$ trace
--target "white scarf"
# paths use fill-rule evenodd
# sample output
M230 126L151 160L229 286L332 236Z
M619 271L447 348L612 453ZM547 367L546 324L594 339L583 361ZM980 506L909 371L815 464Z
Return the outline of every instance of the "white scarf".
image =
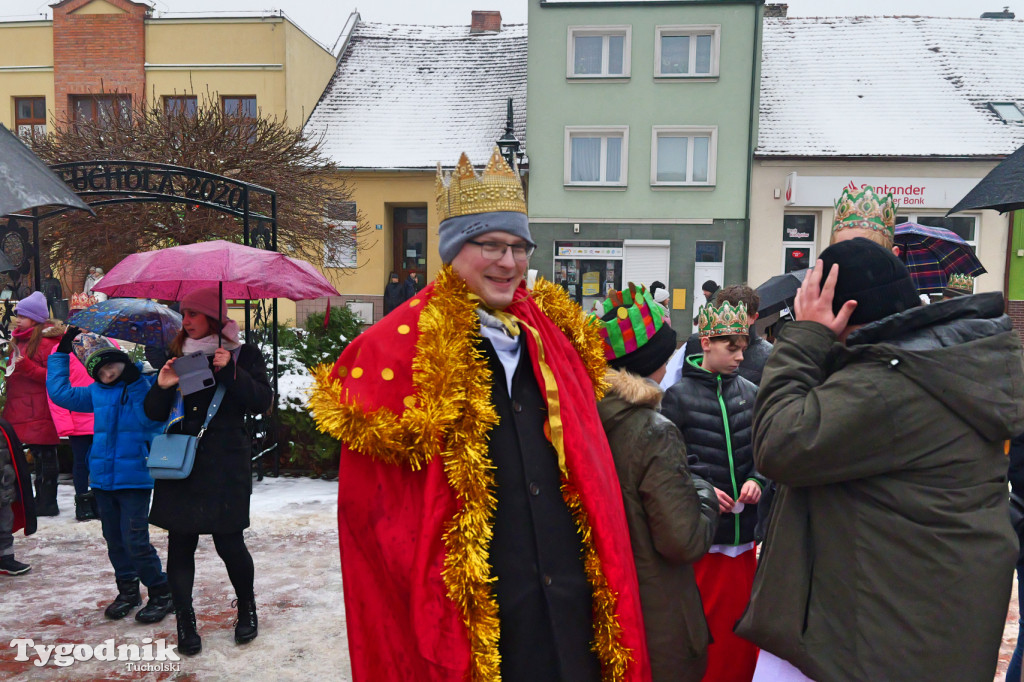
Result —
M182 351L186 355L201 350L205 355L212 356L219 346L231 352L238 348L242 345L237 341L239 334L238 323L231 319L224 327L221 334L222 338L219 342L217 334L211 334L196 340L186 336Z

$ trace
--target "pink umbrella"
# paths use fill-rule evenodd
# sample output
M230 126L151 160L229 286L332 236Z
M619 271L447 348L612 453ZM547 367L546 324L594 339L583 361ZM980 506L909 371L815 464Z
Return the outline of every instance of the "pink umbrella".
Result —
M250 299L283 298L301 300L341 295L309 262L288 257L278 252L254 248L222 240L210 241L135 254L127 257L111 269L93 289L114 297L132 297L180 300L193 289L222 286L222 297L230 299Z

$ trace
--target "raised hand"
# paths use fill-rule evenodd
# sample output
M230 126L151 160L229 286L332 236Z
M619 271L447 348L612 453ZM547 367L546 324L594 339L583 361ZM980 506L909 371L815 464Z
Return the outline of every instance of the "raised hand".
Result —
M822 288L821 283L824 266L822 259L818 259L815 268L808 273L796 296L794 305L796 320L816 322L826 327L838 336L845 329L852 314L857 305L855 300L845 302L838 313L833 313L833 300L839 269L838 263L833 265Z

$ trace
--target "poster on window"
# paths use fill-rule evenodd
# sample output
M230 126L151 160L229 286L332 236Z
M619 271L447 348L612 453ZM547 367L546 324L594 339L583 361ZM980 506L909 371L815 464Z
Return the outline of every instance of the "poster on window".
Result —
M790 272L803 269L810 267L810 249L802 247L785 247L785 272Z
M583 296L597 296L600 292L600 272L596 271L582 273L582 280L581 291Z

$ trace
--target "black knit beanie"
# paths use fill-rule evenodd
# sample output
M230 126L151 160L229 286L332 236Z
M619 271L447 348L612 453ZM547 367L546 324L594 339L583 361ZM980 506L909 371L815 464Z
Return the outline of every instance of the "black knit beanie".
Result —
M824 266L821 283L823 288L833 264L838 264L839 268L833 301L833 310L837 315L845 301L854 300L858 303L848 324L866 324L920 305L920 299L906 266L890 251L876 243L864 238L856 238L839 242L828 247L820 256Z

